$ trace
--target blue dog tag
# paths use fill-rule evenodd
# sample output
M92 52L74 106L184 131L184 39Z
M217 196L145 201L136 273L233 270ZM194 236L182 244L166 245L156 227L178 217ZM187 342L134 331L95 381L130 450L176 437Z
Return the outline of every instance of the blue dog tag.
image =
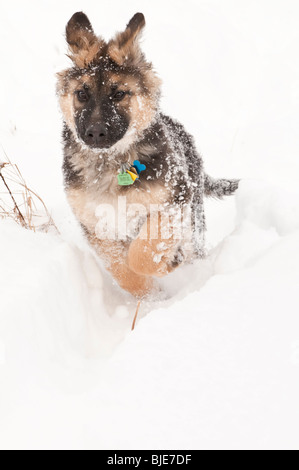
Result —
M137 160L136 159L133 163L133 166L136 170L138 174L138 176L141 172L146 170L146 166L143 164L142 164Z

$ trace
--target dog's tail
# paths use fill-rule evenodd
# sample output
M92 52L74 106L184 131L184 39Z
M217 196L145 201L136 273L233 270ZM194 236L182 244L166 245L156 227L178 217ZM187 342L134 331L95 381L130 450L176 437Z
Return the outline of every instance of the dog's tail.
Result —
M233 180L227 179L215 179L205 174L204 185L204 191L206 196L217 198L221 199L224 196L228 196L233 194L238 188L240 180L232 179Z

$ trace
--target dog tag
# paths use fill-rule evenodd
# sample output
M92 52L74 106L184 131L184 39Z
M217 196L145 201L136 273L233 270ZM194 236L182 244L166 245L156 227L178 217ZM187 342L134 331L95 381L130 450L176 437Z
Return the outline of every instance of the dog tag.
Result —
M146 169L146 166L143 164L142 164L137 160L136 159L133 163L133 167L137 170L138 175L143 171L147 170Z
M131 176L127 173L121 173L119 174L118 175L118 185L123 186L125 186L132 185L134 182Z
M134 182L136 182L134 181L140 177L135 173L132 171L127 170L127 174L129 174L133 181Z

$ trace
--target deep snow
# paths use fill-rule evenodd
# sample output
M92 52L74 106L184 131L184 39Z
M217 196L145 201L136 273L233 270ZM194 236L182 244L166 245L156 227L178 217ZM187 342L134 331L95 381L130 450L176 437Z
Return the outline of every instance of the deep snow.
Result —
M296 1L266 1L188 1L188 8L179 1L151 2L118 2L117 9L108 2L76 1L32 1L30 10L24 3L13 1L1 7L0 50L3 64L0 127L0 142L12 160L20 166L27 182L44 197L62 236L25 231L10 221L0 221L0 448L98 448L107 449L170 448L298 448L299 343L298 294L299 266L298 130L299 120L299 9ZM108 37L123 26L137 10L143 11L148 22L143 46L164 81L163 110L181 120L194 135L204 156L207 171L214 176L243 177L237 196L222 202L207 201L209 257L177 271L163 282L171 298L166 302L143 304L135 332L130 330L137 303L115 285L88 248L65 201L61 173L60 118L54 94L55 73L67 64L62 33L66 22L73 12L82 9L89 15L97 31Z

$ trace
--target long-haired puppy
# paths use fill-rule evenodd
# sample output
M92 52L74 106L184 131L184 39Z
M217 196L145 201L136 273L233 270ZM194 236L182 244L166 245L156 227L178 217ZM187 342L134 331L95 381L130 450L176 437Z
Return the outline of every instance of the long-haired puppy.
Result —
M140 49L139 39L146 22L142 13L136 13L125 29L108 42L95 34L88 18L83 12L73 14L66 27L66 35L72 67L58 74L58 85L57 90L64 121L63 137L64 143L64 161L63 166L65 185L68 200L88 239L120 286L138 298L142 298L157 291L157 278L167 275L181 265L204 255L204 243L205 223L203 199L205 194L219 198L233 193L238 187L238 180L214 180L205 174L202 159L195 147L194 141L181 124L162 113L159 108L160 80Z

